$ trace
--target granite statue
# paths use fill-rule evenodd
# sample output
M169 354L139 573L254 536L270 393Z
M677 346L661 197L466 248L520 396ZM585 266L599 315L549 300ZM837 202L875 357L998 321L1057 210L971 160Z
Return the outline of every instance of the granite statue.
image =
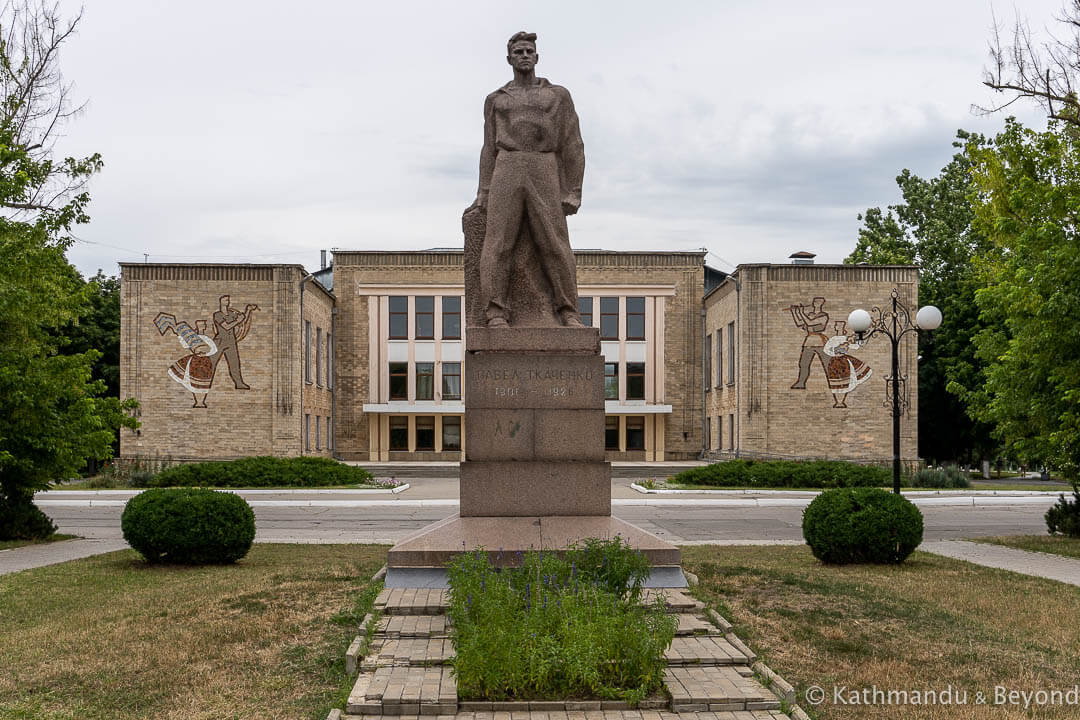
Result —
M580 206L585 157L578 119L569 91L534 74L538 58L535 33L517 32L507 43L507 61L513 69L513 80L487 96L484 107L484 141L480 159L479 188L475 202L466 211L466 229L470 213L486 216L479 256L477 310L487 328L525 324L530 314L551 317L561 326L579 327L575 260L570 246L566 217L576 213ZM523 243L531 243L536 262L522 262ZM540 288L532 297L523 295L514 288L521 284ZM518 307L534 304L551 306L540 308Z

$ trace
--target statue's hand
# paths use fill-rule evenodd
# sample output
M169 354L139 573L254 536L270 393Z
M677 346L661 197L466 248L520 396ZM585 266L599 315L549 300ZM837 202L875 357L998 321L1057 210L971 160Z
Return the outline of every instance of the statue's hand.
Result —
M581 202L580 199L572 196L566 196L561 202L563 213L568 216L576 214L580 207Z

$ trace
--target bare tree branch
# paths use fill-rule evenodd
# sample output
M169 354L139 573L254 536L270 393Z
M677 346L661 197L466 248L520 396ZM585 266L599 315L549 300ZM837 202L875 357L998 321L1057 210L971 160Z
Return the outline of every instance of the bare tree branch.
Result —
M975 105L973 109L984 114L997 113L1019 99L1033 100L1045 109L1049 117L1080 127L1080 100L1075 89L1075 79L1080 76L1080 0L1071 0L1057 19L1070 32L1063 38L1047 32L1049 40L1042 42L1038 41L1027 22L1018 15L1013 23L1010 42L1006 44L1002 42L1001 29L995 17L989 49L991 66L984 70L983 84L998 93L1011 97L1008 101L987 107Z

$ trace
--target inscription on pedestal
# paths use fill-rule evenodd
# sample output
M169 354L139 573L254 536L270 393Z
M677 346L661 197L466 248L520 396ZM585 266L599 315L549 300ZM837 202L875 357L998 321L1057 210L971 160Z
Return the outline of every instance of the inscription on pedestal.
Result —
M603 358L594 356L527 356L494 355L469 355L466 364L465 390L469 408L573 408L600 409L604 408L603 389Z

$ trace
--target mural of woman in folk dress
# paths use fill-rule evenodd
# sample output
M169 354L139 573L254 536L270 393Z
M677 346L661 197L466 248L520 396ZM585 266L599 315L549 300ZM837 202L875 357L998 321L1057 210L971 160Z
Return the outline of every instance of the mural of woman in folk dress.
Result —
M848 353L860 349L860 344L855 337L846 334L846 322L838 321L834 323L835 335L826 342L822 352L827 358L825 366L829 389L833 394L833 408L846 408L846 396L871 377L872 369L861 360Z

